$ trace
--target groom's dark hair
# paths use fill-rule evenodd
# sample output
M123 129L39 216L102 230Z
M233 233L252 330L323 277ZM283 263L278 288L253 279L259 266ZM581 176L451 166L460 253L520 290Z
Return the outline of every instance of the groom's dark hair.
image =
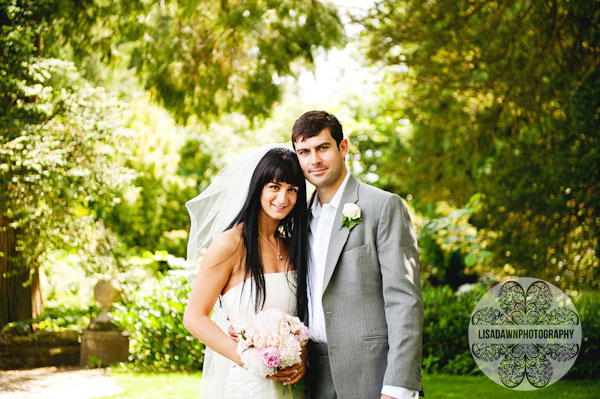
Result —
M299 139L304 139L316 136L324 129L327 128L339 147L340 144L343 139L343 135L342 126L335 116L324 111L318 111L314 110L305 113L297 119L292 128L292 142L295 149L295 142Z

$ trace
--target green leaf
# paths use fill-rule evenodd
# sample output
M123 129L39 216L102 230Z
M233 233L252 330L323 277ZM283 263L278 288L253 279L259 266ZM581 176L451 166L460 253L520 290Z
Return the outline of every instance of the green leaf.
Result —
M471 267L476 264L477 260L477 254L473 252L470 252L465 258L465 264L467 267Z

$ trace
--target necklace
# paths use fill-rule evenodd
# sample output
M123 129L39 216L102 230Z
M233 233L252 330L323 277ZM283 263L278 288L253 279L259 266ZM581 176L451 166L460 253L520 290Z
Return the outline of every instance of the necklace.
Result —
M277 248L275 248L265 236L260 233L259 234L267 243L277 254L278 259L281 260L283 259L283 256L281 255L280 248L279 236L278 235L276 236L277 244Z

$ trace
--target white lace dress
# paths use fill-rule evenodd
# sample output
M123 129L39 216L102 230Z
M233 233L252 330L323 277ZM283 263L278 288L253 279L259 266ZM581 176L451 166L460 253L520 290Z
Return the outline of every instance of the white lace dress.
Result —
M290 398L288 387L279 382L255 376L250 373L244 368L237 365L229 360L218 355L224 364L223 368L227 370L220 375L213 376L214 382L225 390L220 395L200 396L210 399L219 399L223 398L232 399L273 399ZM245 284L240 283L221 296L221 303L228 318L228 322L238 331L244 328L255 314L255 299L253 291L251 295L251 281L247 280ZM266 299L263 309L279 308L291 314L296 314L296 298L293 286L295 279L295 271L290 272L264 274ZM302 395L294 392L294 399L302 399Z

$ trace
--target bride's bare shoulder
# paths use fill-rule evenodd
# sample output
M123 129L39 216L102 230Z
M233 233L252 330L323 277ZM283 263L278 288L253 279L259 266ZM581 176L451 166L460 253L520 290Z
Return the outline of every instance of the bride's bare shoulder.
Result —
M215 236L215 237L207 249L205 256L205 258L208 258L214 262L220 263L229 260L235 263L241 255L243 251L243 244L241 227L238 225L226 231Z

